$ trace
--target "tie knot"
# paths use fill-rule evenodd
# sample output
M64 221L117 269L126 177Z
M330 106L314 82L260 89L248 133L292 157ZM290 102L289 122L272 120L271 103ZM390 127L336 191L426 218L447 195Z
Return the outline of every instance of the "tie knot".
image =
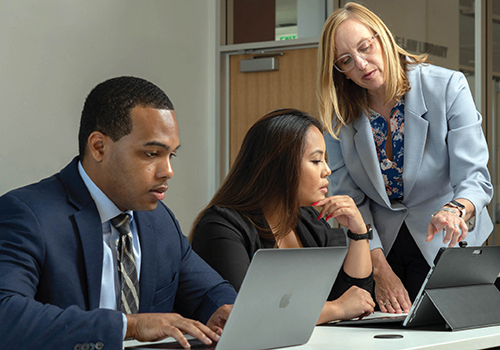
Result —
M121 214L111 219L111 223L118 231L121 235L127 235L130 231L130 218L128 214L124 213Z

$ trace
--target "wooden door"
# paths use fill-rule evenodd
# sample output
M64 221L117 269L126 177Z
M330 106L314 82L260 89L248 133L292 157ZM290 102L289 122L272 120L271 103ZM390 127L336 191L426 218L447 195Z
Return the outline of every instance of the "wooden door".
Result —
M273 110L283 108L295 108L310 114L318 119L318 105L316 96L317 48L316 48L296 49L282 51L283 55L279 57L279 70L275 71L244 73L240 72L240 61L244 59L251 59L255 54L234 55L230 57L230 111L229 124L230 142L229 151L230 162L232 166L247 130L261 117Z

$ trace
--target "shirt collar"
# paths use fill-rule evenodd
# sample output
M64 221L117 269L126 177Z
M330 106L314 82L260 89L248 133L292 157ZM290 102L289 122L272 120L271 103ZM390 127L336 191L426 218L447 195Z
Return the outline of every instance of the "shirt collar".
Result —
M118 215L122 213L122 211L102 192L87 174L84 169L80 161L78 163L78 170L81 176L95 203L101 219L101 223L105 223ZM133 211L124 211L129 214L131 221L133 218Z

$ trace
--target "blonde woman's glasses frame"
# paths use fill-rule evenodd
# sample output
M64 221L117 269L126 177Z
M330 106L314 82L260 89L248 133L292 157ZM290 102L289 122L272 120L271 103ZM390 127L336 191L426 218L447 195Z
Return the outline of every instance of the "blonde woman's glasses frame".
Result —
M356 52L343 55L334 61L334 66L339 72L344 73L349 71L355 67L355 61L353 55L354 54L363 59L365 59L372 55L376 50L376 46L373 41L378 35L377 33L371 37L367 39L360 43L356 49Z

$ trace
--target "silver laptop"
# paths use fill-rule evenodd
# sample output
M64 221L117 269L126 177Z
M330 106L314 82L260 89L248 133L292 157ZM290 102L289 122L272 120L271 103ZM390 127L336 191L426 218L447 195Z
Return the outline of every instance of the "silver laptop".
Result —
M214 348L218 350L256 350L305 344L310 338L323 307L345 258L347 247L328 247L326 248L269 249L258 250L252 260L220 339ZM158 343L125 348L129 349L168 349L181 348L178 343ZM191 340L192 348L208 348L196 340Z

